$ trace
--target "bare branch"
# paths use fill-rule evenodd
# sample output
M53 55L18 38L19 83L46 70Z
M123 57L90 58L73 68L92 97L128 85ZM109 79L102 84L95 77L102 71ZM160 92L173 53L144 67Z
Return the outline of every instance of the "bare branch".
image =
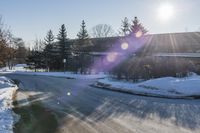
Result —
M95 26L92 28L92 36L96 38L105 37L109 37L114 36L114 31L110 25L104 24L99 24Z

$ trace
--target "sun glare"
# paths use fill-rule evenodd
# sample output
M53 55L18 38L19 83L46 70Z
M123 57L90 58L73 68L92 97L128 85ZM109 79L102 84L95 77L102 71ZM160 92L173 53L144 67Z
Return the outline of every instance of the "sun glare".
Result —
M136 37L139 38L143 35L142 31L139 31L136 33Z
M160 5L159 9L158 10L158 15L159 19L163 21L166 21L172 18L170 17L173 17L174 13L174 8L171 4L167 3Z
M69 92L67 92L67 95L70 96L72 94Z
M108 62L114 62L115 61L117 57L117 53L113 52L110 53L106 56L108 57L106 57Z
M125 50L128 49L129 46L128 43L125 42L121 44L121 49Z

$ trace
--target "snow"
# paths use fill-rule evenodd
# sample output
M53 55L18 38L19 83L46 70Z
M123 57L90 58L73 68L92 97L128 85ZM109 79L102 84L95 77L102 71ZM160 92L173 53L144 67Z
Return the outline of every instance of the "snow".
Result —
M7 67L0 68L0 72L3 73L10 73L18 71L24 72L31 71L33 70L26 69L27 65L28 64L17 64L11 68L13 69L11 70Z
M17 90L17 86L16 86L9 80L5 77L4 76L0 76L0 133L12 133L13 131L13 127L15 120L14 116L16 116L12 110L12 100L14 92Z
M13 67L24 67L22 68L27 67L29 66L26 64L17 64Z
M187 77L183 78L167 77L154 79L138 83L133 83L124 81L120 81L107 78L105 79L100 79L96 85L96 86L101 87L102 87L113 90L125 92L129 93L146 95L163 97L174 98L182 98L187 97L200 96L200 76L198 75L194 75Z
M26 69L27 65L25 64L18 64L14 66L12 70L10 70L6 67L0 69L0 73L4 74L9 73L19 74L28 75L35 75L46 76L61 77L77 79L93 79L104 78L108 76L103 73L95 74L79 74L81 73L76 74L72 72L44 72L44 69L39 70L39 72L34 72L34 70Z
M191 58L199 58L200 57L200 53L158 53L153 56L160 57L178 57Z
M21 72L17 71L13 73L18 74L33 75L47 76L60 77L70 78L77 79L93 79L104 78L108 76L102 73L98 74L77 74L70 72L64 72L66 73L62 72Z

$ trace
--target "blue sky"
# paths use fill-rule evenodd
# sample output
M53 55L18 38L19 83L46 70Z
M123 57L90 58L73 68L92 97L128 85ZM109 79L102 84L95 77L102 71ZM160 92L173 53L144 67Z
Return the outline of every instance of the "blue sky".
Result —
M91 28L97 24L107 23L111 25L115 31L119 30L121 23L121 21L125 16L132 20L136 15L146 27L149 31L149 33L158 33L179 32L183 32L187 29L189 31L195 31L200 30L200 15L199 17L200 10L199 6L200 4L200 0L1 0L0 9L0 13L3 17L5 23L10 26L12 31L14 35L18 37L22 37L26 42L32 42L36 37L40 38L44 38L48 30L52 29L55 35L56 35L61 24L65 24L67 28L69 38L76 38L76 35L80 28L80 24L83 19L86 21L88 31L91 31ZM161 21L158 17L158 10L161 5L167 3L172 5L174 10L173 16L166 22Z

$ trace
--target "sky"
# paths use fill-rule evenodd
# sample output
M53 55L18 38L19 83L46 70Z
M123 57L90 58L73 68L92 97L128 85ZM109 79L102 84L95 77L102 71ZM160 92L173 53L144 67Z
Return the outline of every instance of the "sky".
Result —
M92 27L98 24L107 24L111 25L114 30L118 32L120 28L122 19L125 17L129 17L129 20L133 20L136 15L139 19L148 30L150 35L151 34L175 32L196 31L200 31L200 15L199 17L200 10L199 6L200 4L200 0L0 0L0 15L3 16L3 20L6 25L9 26L13 34L17 37L23 38L26 42L31 43L37 38L42 39L45 37L48 30L52 29L54 34L57 35L61 24L65 24L67 29L69 39L70 38L75 38L80 28L81 21L84 19L85 20L88 32L91 33Z

